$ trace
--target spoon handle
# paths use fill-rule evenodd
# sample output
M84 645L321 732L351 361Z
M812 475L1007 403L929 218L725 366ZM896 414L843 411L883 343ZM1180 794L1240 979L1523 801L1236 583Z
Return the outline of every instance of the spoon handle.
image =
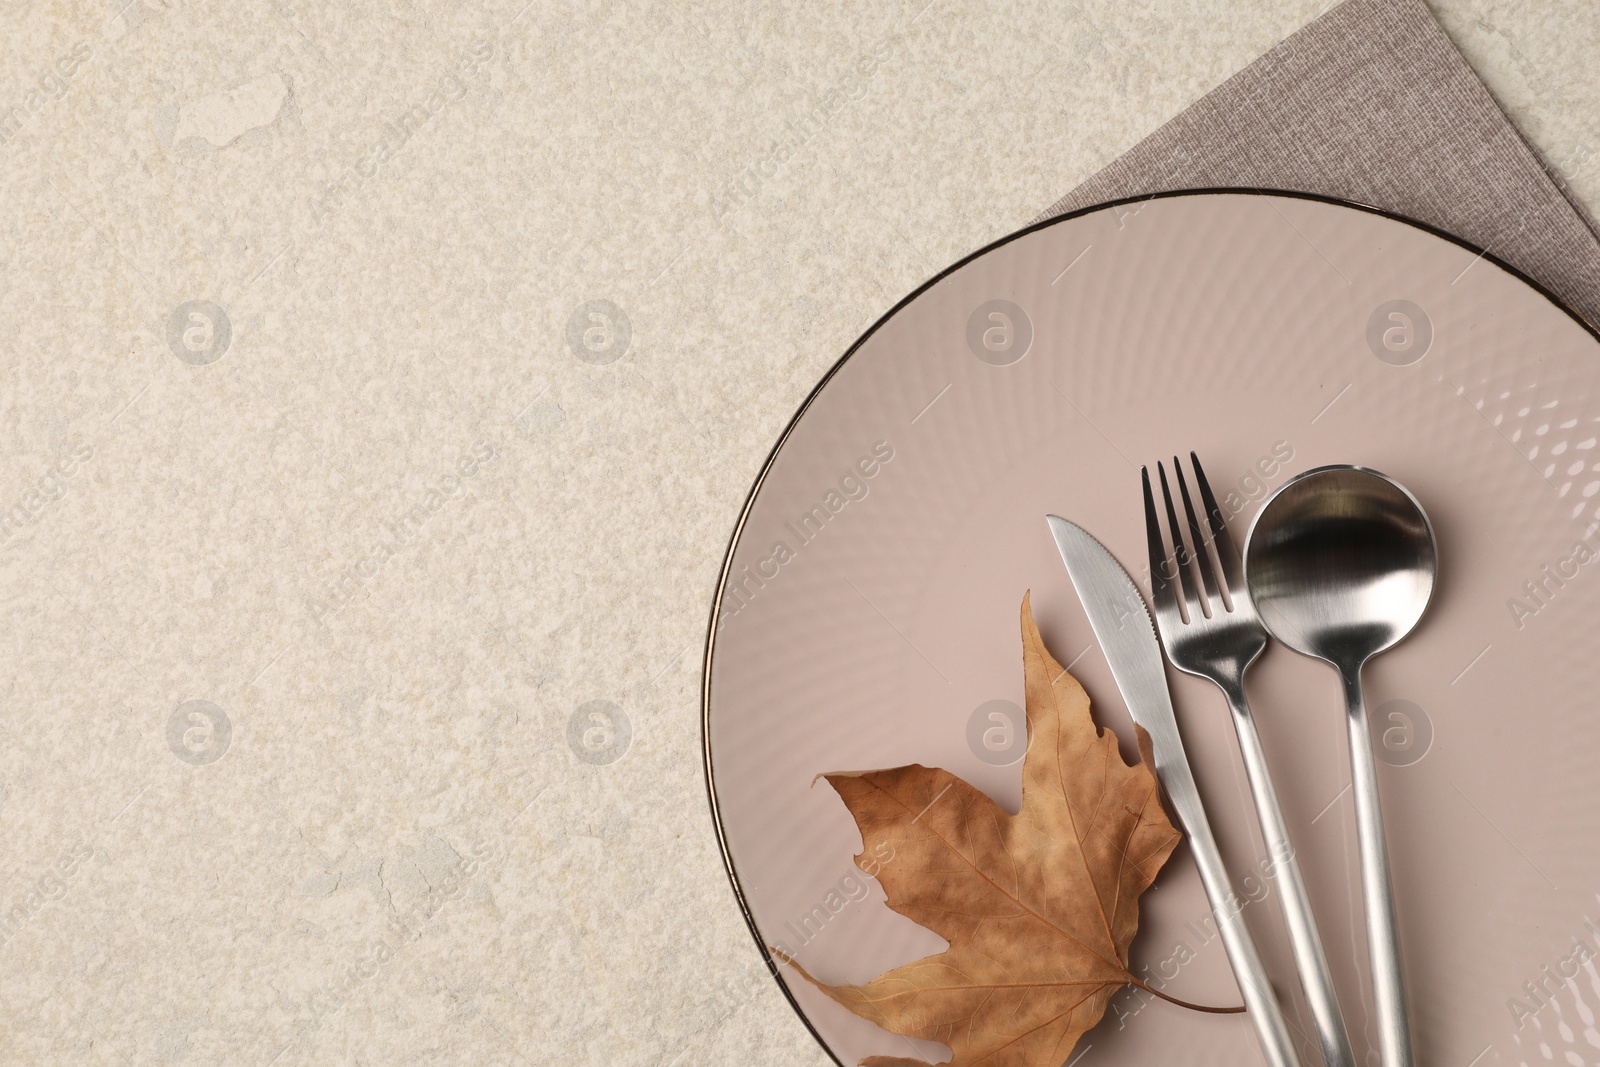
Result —
M1402 971L1397 921L1379 799L1369 723L1358 666L1343 671L1352 772L1352 786L1357 822L1365 911L1381 1061L1384 1067L1413 1067L1413 1053Z

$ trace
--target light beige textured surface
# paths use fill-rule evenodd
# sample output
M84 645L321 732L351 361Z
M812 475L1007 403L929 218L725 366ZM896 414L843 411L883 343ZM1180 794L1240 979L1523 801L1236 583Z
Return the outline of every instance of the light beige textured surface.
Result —
M698 664L716 566L752 477L795 406L850 341L895 300L950 260L1013 229L1318 11L1320 3L984 4L964 0L819 6L408 4L358 11L307 4L0 0L0 604L0 1063L825 1064L754 958L714 846L699 762ZM1450 0L1439 16L1524 129L1591 207L1600 202L1600 85L1592 71L1600 18L1586 2ZM632 740L595 713L595 699L622 709Z

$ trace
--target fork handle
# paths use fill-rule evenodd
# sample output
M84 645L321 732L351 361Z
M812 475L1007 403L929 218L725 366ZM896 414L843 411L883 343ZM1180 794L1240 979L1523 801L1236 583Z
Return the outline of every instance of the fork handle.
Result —
M1289 1029L1265 968L1243 917L1244 902L1234 891L1187 761L1180 759L1159 768L1159 773L1190 846L1225 950L1269 1067L1301 1067Z
M1314 1020L1324 1061L1327 1067L1355 1067L1355 1057L1338 1001L1328 960L1313 916L1306 888L1276 795L1252 713L1241 683L1222 685L1230 707L1261 830L1280 885L1280 906L1284 916L1299 977Z

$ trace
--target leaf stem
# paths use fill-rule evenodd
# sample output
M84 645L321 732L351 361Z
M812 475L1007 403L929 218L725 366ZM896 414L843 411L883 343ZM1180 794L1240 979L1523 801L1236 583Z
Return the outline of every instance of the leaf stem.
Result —
M1246 1012L1245 1006L1229 1007L1218 1007L1194 1004L1169 995L1156 988L1152 987L1135 977L1131 973L1127 975L1128 983L1159 998L1181 1007L1200 1012L1214 1014L1237 1014Z

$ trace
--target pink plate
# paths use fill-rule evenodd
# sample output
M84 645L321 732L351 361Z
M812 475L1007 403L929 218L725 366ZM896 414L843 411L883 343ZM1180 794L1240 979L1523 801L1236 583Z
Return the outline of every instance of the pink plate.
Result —
M921 763L951 769L1014 811L1020 799L1022 673L1016 613L1028 589L1048 647L1077 675L1132 760L1130 721L1043 522L1050 511L1084 524L1139 576L1145 554L1138 465L1197 450L1240 538L1265 495L1300 469L1353 462L1393 475L1421 499L1438 531L1442 573L1433 603L1418 630L1367 672L1419 1060L1431 1064L1596 1063L1600 1058L1600 861L1599 688L1600 548L1600 346L1593 331L1494 258L1420 226L1366 209L1293 195L1218 190L1105 206L1020 232L943 273L878 322L820 385L774 450L739 523L720 587L705 684L706 751L715 814L734 885L759 942L787 949L823 981L860 981L944 947L942 939L888 910L878 884L855 870L860 834L820 773ZM1251 697L1360 1055L1373 1048L1348 767L1337 679L1327 666L1273 646L1252 674ZM1270 879L1252 871L1262 854L1230 721L1211 684L1168 671L1191 759L1261 948L1302 1034L1309 1033ZM1176 997L1237 1004L1237 992L1189 854L1181 847L1146 897L1132 965ZM1260 1063L1251 1027L1242 1016L1202 1016L1126 989L1079 1046L1080 1066ZM858 1019L785 970L785 988L823 1045L843 1064L874 1054L945 1058L941 1045L908 1042Z

